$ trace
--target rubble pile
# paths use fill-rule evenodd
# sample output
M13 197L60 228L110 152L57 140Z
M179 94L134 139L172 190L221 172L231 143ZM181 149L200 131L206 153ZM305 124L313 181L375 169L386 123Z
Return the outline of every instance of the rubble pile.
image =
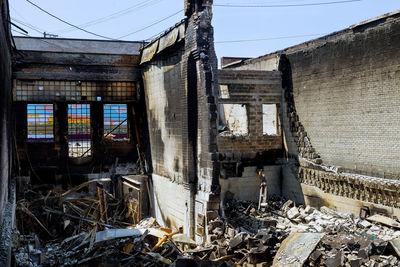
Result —
M400 237L399 225L395 220L379 215L370 216L366 219L338 212L325 207L318 210L311 207L296 206L292 201L284 201L278 198L270 199L266 211L258 211L256 203L235 200L230 196L224 208L224 218L217 218L209 222L208 226L210 231L209 240L213 249L206 258L213 260L226 260L232 264L256 264L268 266L272 264L279 266L287 265L294 266L396 266L400 265L398 253ZM284 252L291 251L291 247L295 247L294 253L301 253L298 255ZM304 247L302 252L298 247ZM314 242L314 246L307 246Z
M258 208L257 203L235 200L233 194L228 192L220 213L214 212L207 213L207 241L203 244L197 244L183 233L183 229L172 230L160 227L154 218L148 218L139 222L131 220L136 216L125 216L136 212L132 200L115 196L110 178L87 182L63 192L59 190L27 190L17 204L16 218L18 230L15 231L13 241L15 266L188 266L326 266L330 267L343 266L400 266L399 256L400 250L400 223L393 219L377 214L361 217L341 213L325 207L315 209L309 206L297 206L290 200L286 201L280 198L271 198L265 206ZM87 188L92 194L87 193L83 188Z

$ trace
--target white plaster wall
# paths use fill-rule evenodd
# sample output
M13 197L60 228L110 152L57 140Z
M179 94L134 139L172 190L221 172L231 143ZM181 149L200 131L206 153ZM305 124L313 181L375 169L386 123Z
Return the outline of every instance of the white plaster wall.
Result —
M259 201L259 196L261 180L258 177L256 170L256 167L245 167L243 172L242 177L231 177L228 179L220 179L221 193L222 197L226 191L234 192L234 199L247 200L257 202ZM264 166L264 172L267 183L269 196L276 195L281 196L281 184L280 177L281 165L275 165L273 166Z
M168 178L153 174L152 177L152 184L151 188L152 200L153 207L152 208L152 216L156 218L157 222L163 226L169 226L177 229L180 227L184 227L184 231L186 234L189 226L190 225L186 225L186 215L189 210L186 202L186 198L189 192L189 191L184 188L182 184L175 183L171 182Z

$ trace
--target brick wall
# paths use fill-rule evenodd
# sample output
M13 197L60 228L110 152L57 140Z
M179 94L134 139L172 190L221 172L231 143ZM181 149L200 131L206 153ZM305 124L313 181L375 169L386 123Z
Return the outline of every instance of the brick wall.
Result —
M182 46L181 44L174 56L166 57L160 57L154 60L151 65L145 67L143 77L149 126L153 173L170 179L182 183L184 178L184 160L182 156L182 143L188 141L182 125L185 111L182 106L182 95L185 95L185 88L182 82L181 65L182 52L180 52Z
M277 126L278 130L277 135L263 135L263 115L262 104L276 104L279 118L281 111L281 77L279 72L275 71L271 72L263 71L254 71L248 70L242 71L228 70L219 70L219 85L228 85L229 98L220 97L219 104L245 104L247 109L248 123L248 134L241 136L235 136L223 134L219 135L218 140L219 152L222 153L232 152L251 153L261 152L273 149L281 149L282 145L282 140L279 119L277 120L278 124Z
M301 122L307 132L313 146L320 155L325 164L337 165L354 172L389 178L398 178L400 174L400 159L399 155L400 141L400 74L400 13L393 18L359 26L339 33L335 36L328 38L324 44L288 54L288 58L291 63L294 98L297 112Z
M171 46L155 53L155 56L142 64L152 160L154 185L154 196L159 195L162 200L156 203L161 212L153 215L170 226L183 224L184 232L199 241L204 241L206 230L205 219L208 211L220 208L218 185L219 165L217 154L217 112L215 94L217 86L217 60L213 45L213 29L211 25L211 9L209 1L185 1L185 13L188 17L183 23L177 24L175 28L184 26L184 36ZM157 41L154 41L144 48L144 56ZM175 29L173 28L159 38L165 38Z
M290 73L286 77L291 86L298 123L325 165L341 166L344 171L388 178L398 178L400 173L400 159L398 155L400 135L399 113L400 93L400 12L394 12L350 27L342 31L245 62L236 69L279 70L279 56L285 54Z

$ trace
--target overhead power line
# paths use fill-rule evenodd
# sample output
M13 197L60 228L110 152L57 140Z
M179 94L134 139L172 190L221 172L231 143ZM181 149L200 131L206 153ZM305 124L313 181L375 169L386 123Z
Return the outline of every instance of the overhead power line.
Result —
M318 33L320 34L315 34L299 35L287 36L275 37L267 38L253 39L235 40L217 41L215 41L216 44L221 43L234 43L253 42L259 41L276 40L284 39L299 38L303 37L320 36L325 35L328 33Z
M30 24L19 20L14 18L11 18L11 20L24 26L41 34L43 34L43 31L42 31L38 28Z
M146 0L126 8L103 17L98 18L87 22L78 26L82 28L85 28L111 20L115 19L130 13L135 12L152 5L159 3L164 0ZM67 28L69 29L62 30L59 32L64 33L69 32L77 29L73 28Z
M125 35L119 37L118 39L124 38L131 35L139 32L151 27L164 21L184 11L183 10L183 9L180 10L164 18L153 23L149 25L134 31Z
M95 36L110 40L114 40L116 39L112 38L102 35L89 31L77 26L66 21L56 16L42 8L29 0L25 0L29 3L34 6L38 9L50 16L66 24L82 31Z
M38 39L35 39L39 41L47 44L61 49L61 50L65 49L61 46L56 44L57 43L52 43L45 40L42 39L44 38L36 38ZM34 37L28 34L18 31L14 29L11 29L11 30L27 37L31 37L34 38Z
M13 31L22 35L26 35L26 33L24 33L24 32L13 29L10 30Z
M327 5L340 4L354 2L359 2L363 0L344 0L342 1L321 2L314 3L294 4L282 4L272 5L256 4L252 5L244 4L215 4L212 6L219 7L240 8L274 8L293 7L297 7L316 6Z
M20 20L13 18L11 19L20 23L21 24L25 25L27 27L31 26L29 27L35 28L35 30L42 32L46 31L28 22L29 20L27 19L10 4L10 7L15 14L16 14L22 19ZM28 25L30 26L27 26Z

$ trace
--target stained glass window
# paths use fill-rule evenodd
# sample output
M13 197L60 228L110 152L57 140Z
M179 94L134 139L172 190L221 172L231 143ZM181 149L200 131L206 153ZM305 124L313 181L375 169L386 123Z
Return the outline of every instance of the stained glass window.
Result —
M28 137L28 141L33 142L38 141L42 141L46 142L54 140L54 126L53 105L51 104L27 104L27 119Z
M128 133L127 109L127 104L104 104L104 138L111 140L127 140L129 136Z

